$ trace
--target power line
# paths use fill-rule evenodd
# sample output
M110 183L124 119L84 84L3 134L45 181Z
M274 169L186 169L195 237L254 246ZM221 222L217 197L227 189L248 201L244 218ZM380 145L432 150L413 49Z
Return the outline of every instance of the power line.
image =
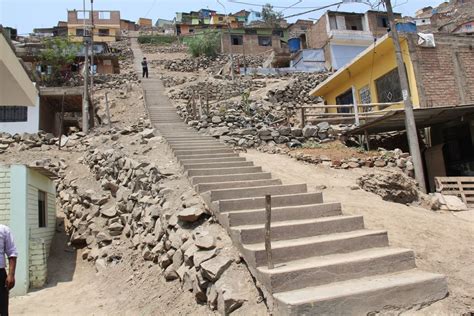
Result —
M285 18L285 19L302 15L309 13L310 13L324 9L328 8L333 6L342 4L344 2L339 2L337 3L336 3L320 7L316 8L310 10L295 14L283 17Z
M301 9L306 9L304 10L312 9L316 9L319 7L311 6L302 6L304 7L297 6L299 7L293 6L274 6L272 5L273 8L278 9L296 9L294 10ZM232 3L243 4L251 6L263 7L266 5L264 4L259 4L242 1L236 0L227 0L227 1Z

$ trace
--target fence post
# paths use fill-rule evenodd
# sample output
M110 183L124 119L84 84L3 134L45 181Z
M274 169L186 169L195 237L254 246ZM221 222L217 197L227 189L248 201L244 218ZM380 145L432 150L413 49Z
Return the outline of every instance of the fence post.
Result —
M208 83L206 83L206 115L208 116L210 115L209 102L209 92Z
M303 106L301 109L301 128L304 128L306 124L305 112L305 108Z
M106 92L105 95L106 108L106 112L107 116L109 129L111 128L111 120L109 108L108 97L108 92Z
M192 106L193 116L193 120L196 120L196 108L195 93L193 89L192 91Z
M268 269L273 269L274 267L272 258L271 239L271 195L265 195L265 205L266 213L265 234L265 250L266 252Z
M356 98L356 90L354 86L352 86L353 104L354 109L355 123L356 126L359 126L360 124L358 109L358 106Z

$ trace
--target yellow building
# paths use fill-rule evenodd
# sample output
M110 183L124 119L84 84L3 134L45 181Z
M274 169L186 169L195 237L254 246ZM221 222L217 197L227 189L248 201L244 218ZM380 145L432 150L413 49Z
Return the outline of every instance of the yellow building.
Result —
M340 69L310 92L311 96L319 96L323 98L326 104L334 105L349 104L354 104L354 99L357 104L380 103L392 103L397 102L400 104L392 105L388 108L401 108L403 104L400 86L393 42L392 38L387 34L360 54L346 66ZM409 51L408 39L402 36L400 40L404 60L409 80L410 91L414 107L420 107L419 97L414 68ZM337 109L331 108L327 112L335 112Z
M94 27L93 34L93 42L115 42L120 35L120 11L93 11L92 16L90 11L70 10L72 11L68 11L68 35L73 42L82 42L84 34L84 22L86 26L86 33L90 32L93 24Z

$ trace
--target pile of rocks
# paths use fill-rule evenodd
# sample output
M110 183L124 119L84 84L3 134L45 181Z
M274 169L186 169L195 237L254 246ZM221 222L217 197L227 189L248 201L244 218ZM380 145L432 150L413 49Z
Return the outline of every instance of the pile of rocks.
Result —
M154 44L140 44L141 50L146 54L163 53L168 54L181 53L185 53L188 51L188 47L185 45L177 43L173 43L172 45L166 46Z
M163 275L167 281L178 279L183 283L183 289L192 291L197 302L206 303L213 309L218 309L223 314L227 314L240 307L247 300L235 280L231 280L232 273L227 273L229 268L241 263L237 252L224 246L216 234L208 220L208 211L201 200L193 191L189 191L181 196L179 209L174 208L168 196L173 191L161 182L165 177L155 165L127 157L122 151L113 149L103 150L91 148L81 160L87 166L100 184L101 190L91 189L82 192L75 181L63 182L58 186L59 196L58 200L67 217L68 223L67 229L71 237L71 244L78 248L83 248L82 259L94 262L98 272L121 261L124 255L124 247L118 247L125 242L151 264L157 264L164 270ZM146 130L141 133L143 141L155 137L153 131Z
M386 172L384 173L375 173L367 174L357 179L357 184L366 191L374 193L380 196L385 200L405 204L417 201L419 197L418 195L417 182L401 173L393 172Z
M314 164L321 164L338 169L349 169L365 167L373 168L371 167L385 168L383 167L397 168L403 171L408 177L414 177L414 168L411 156L407 153L403 152L399 149L391 150L386 150L381 148L379 151L379 155L370 157L360 158L351 158L338 160L336 159L332 159L326 156L315 156L310 154L306 154L302 152L290 152L289 155L299 160Z
M223 100L242 95L245 92L253 91L257 89L264 88L266 85L264 81L247 80L243 79L234 82L225 80L214 80L202 82L188 86L184 89L176 91L170 91L170 99L178 99L187 100L191 99L194 91L194 94L197 101L200 97L205 101L207 97L210 100Z
M313 97L309 95L310 91L322 82L328 77L329 73L303 74L300 73L296 74L292 74L292 79L289 84L282 89L271 90L266 94L270 102L279 104L286 107L295 108L301 107L302 105L309 104L315 104L321 102L320 97Z
M193 76L180 77L170 76L166 76L162 75L161 78L162 81L164 86L167 88L176 86L181 85L185 83L190 82L197 80L197 77Z
M50 146L58 145L59 139L52 134L41 131L32 134L28 133L18 134L11 135L7 133L0 133L0 153L3 153L10 149L17 148L22 151L23 150L28 150L34 148L38 148L43 150L48 150ZM81 138L86 135L80 132L79 132L75 134L77 138Z

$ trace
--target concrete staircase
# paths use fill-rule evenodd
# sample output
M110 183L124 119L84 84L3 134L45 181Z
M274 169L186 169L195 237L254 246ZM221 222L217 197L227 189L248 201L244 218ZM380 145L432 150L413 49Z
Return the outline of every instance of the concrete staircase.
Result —
M414 252L407 249L389 247L387 231L366 230L362 216L344 216L339 203L325 202L321 192L308 192L306 184L285 185L260 167L256 166L213 138L198 134L180 120L169 101L162 93L164 89L159 80L150 79L143 82L149 114L155 126L166 140L191 183L207 204L221 224L227 229L236 247L240 249L250 270L261 284L275 315L360 315L378 311L397 310L420 307L443 298L448 294L445 276L422 271L416 268ZM274 269L268 269L264 244L265 194L272 194L272 242Z

